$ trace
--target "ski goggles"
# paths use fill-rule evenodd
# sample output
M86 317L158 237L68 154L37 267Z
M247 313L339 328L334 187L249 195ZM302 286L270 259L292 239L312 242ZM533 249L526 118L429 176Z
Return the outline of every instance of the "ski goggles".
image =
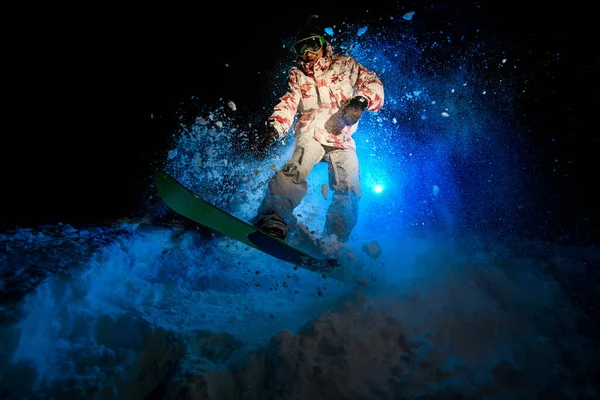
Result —
M323 46L325 44L325 40L323 36L313 36L303 39L295 43L293 47L294 51L298 56L302 57L308 52L315 53L319 51Z

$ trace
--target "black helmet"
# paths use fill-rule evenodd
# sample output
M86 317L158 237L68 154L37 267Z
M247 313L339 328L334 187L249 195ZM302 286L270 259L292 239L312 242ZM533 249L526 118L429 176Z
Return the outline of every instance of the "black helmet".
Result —
M310 20L297 31L295 38L295 42L297 42L310 37L319 36L324 36L324 31L315 23L313 19L308 19Z
M319 51L325 43L324 32L315 22L316 16L311 16L305 25L300 28L296 34L293 49L298 56L303 56L307 51L314 52Z

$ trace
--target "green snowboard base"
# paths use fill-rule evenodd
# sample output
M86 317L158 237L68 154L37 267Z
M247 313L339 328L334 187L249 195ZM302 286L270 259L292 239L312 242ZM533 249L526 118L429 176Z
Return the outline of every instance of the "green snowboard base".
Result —
M274 257L302 268L336 278L336 274L341 277L339 263L333 259L320 259L291 246L284 241L277 239L206 201L194 193L164 171L160 171L154 177L155 185L159 195L166 205L179 214L199 224L221 233L246 245L259 250Z

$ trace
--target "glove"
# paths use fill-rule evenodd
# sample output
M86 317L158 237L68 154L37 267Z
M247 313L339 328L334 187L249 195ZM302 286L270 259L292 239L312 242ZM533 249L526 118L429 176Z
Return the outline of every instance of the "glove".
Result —
M260 157L265 157L268 150L272 144L274 144L279 137L279 133L273 125L274 121L270 119L267 123L267 127L264 132L258 135L255 140L251 147L255 154Z
M357 123L363 112L368 106L368 101L365 97L361 96L355 96L347 103L342 108L340 121L347 126L353 125Z

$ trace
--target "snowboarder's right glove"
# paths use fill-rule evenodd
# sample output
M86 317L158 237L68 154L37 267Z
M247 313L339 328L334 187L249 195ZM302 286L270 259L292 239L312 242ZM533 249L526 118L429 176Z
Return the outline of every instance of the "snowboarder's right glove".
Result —
M325 126L326 130L336 135L339 135L345 127L353 125L357 123L363 112L368 107L368 100L362 96L355 96L345 104L326 121Z
M345 105L343 107L341 111L342 112L341 121L343 123L347 126L353 125L357 123L363 112L368 106L368 101L365 97L361 96L355 96Z

